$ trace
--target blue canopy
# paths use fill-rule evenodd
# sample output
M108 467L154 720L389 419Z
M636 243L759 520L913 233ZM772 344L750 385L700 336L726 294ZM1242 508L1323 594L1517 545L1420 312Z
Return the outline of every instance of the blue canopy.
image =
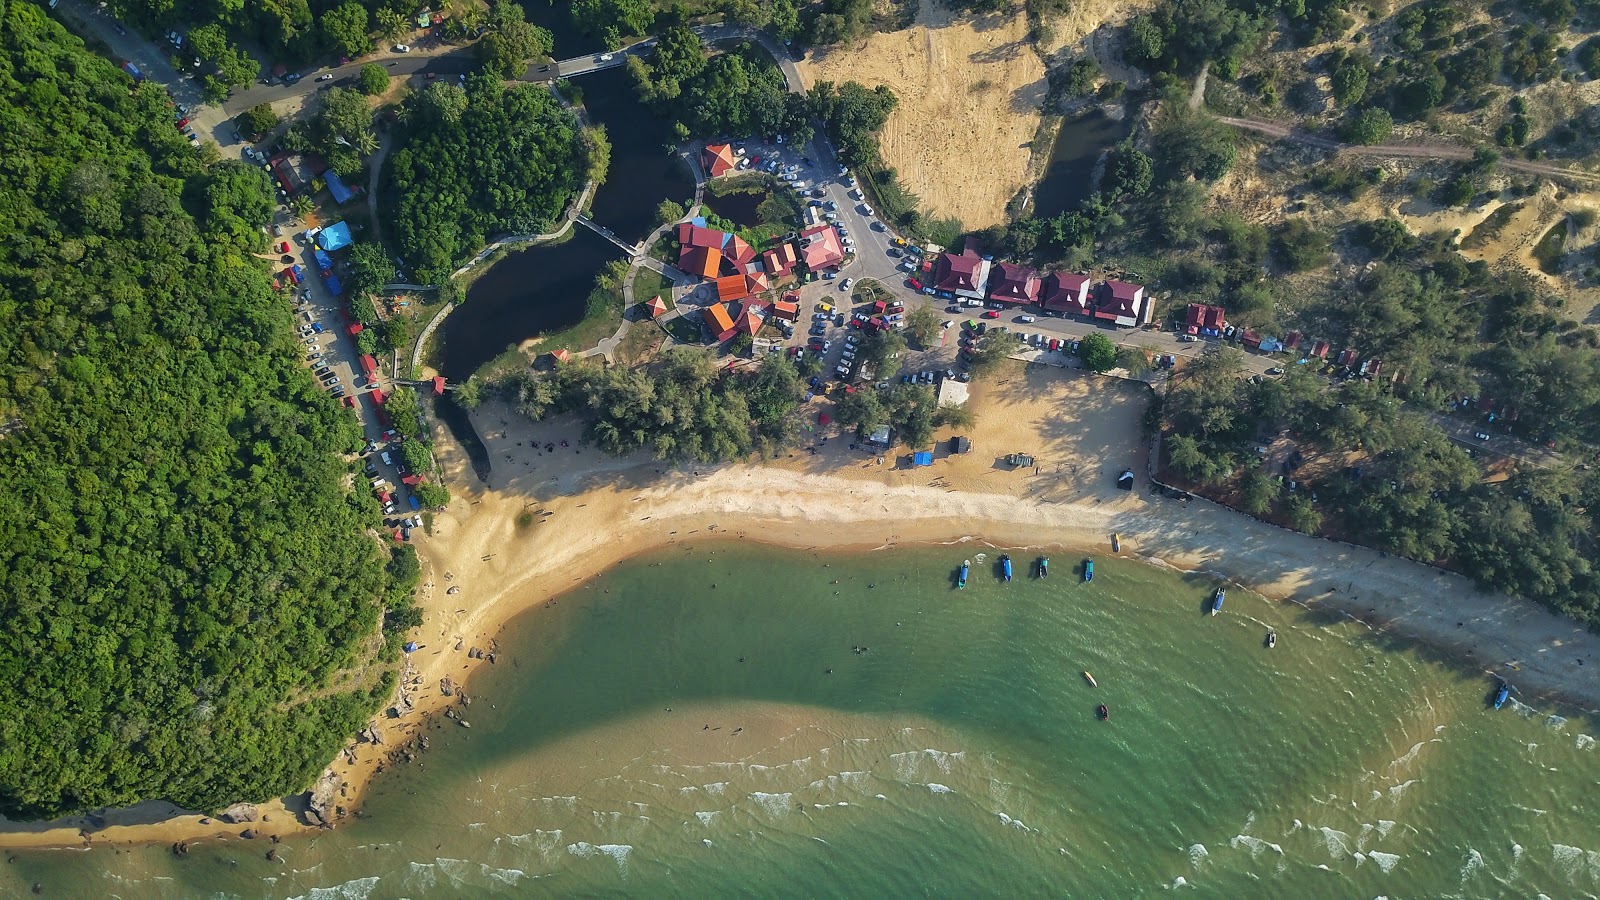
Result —
M343 292L342 285L338 277L332 274L324 276L323 280L326 288L332 296L340 296Z
M330 170L326 173L325 180L335 202L341 204L347 202L354 196L354 192L348 187L336 173Z
M331 252L349 245L352 241L349 225L342 221L323 228L317 237L317 244L321 249Z
M932 453L928 451L923 451L914 453L914 465L919 466L931 466L933 460Z
M314 256L320 269L327 270L332 268L332 262L331 257L324 251L319 249L314 252Z

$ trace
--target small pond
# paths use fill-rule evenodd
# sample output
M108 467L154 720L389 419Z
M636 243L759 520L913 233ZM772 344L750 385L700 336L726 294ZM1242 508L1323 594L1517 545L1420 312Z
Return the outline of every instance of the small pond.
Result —
M1118 122L1097 109L1063 123L1058 133L1047 167L1036 188L1034 200L1034 217L1049 218L1061 213L1075 210L1090 194L1090 179L1100 154L1128 136L1131 124L1126 118Z

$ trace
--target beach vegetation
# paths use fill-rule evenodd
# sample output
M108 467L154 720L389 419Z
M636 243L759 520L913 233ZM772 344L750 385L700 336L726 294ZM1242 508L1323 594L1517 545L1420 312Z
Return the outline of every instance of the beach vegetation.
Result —
M1 11L0 112L7 140L0 204L7 239L0 243L0 431L0 676L0 814L30 820L154 799L200 810L302 791L393 687L379 659L398 650L396 624L414 620L415 559L375 538L380 515L371 496L348 489L360 428L305 371L287 300L272 291L263 234L274 208L272 185L259 169L231 160L205 166L175 128L165 90L150 82L132 89L115 64L91 54L37 5L22 3ZM52 83L63 103L38 90Z

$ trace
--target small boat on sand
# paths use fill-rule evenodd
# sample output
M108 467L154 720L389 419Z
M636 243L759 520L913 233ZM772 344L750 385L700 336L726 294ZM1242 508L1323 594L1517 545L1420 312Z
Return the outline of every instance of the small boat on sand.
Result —
M1092 560L1085 560L1084 565L1084 582L1092 582L1094 577L1094 564Z
M1000 559L1002 567L1002 572L1003 580L1009 583L1012 579L1012 566L1011 561L1008 555L1002 555Z
M1210 614L1215 617L1220 611L1223 605L1225 597L1225 589L1218 588L1215 594L1210 607Z
M960 569L958 581L958 589L964 589L967 583L969 573L971 564L971 560L964 560Z
M1269 630L1266 637L1266 646L1269 650L1276 647L1277 637L1275 631Z
M1103 721L1109 721L1109 710L1107 705L1102 704L1097 707L1097 717Z
M1096 681L1092 674L1087 671L1081 673L1091 687L1096 687L1098 686Z
M1048 567L1049 561L1047 557L1041 557L1038 562L1038 578L1046 578L1048 574Z
M1502 679L1499 684L1493 700L1493 708L1500 710L1509 698L1509 684Z
M1120 553L1120 539L1118 533L1112 533L1111 538L1112 547L1114 553Z

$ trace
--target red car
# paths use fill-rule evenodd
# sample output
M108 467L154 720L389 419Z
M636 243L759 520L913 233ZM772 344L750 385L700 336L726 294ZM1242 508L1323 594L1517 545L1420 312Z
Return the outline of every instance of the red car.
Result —
M996 319L1000 318L1001 314L999 310L988 310L983 313L984 318Z
M915 290L921 290L923 286L916 278L909 278L907 281L908 286Z
M281 253L289 253L289 242L280 242L278 250Z
M1060 344L1058 339L1050 339L1048 346L1049 351L1055 351L1059 348Z
M186 118L179 118L176 123L176 127L181 130L189 124L189 119L185 117Z

